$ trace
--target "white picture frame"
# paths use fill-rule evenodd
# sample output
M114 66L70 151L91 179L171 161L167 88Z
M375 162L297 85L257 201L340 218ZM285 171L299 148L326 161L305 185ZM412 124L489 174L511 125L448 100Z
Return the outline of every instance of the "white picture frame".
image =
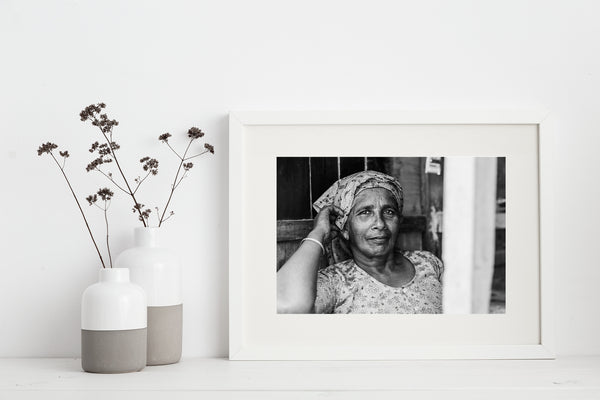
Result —
M229 115L229 230L229 359L234 360L362 360L425 359L554 359L553 276L553 237L552 175L554 148L554 122L544 111L235 111ZM523 211L539 215L531 221L512 221L507 210L507 233L515 240L531 240L518 237L525 223L538 233L537 241L520 252L538 261L518 267L532 270L537 282L531 281L507 299L507 312L503 315L416 315L408 316L386 315L278 315L274 306L276 285L274 237L275 223L273 207L275 184L273 170L276 156L307 155L307 149L315 155L331 155L332 148L350 154L360 148L363 155L374 151L380 155L390 150L389 145L377 147L377 136L399 140L385 132L390 129L405 132L396 136L406 139L393 156L436 155L507 156L507 180L521 183L520 187L530 187L531 192L515 194L538 196L537 208ZM511 311L530 303L536 305L526 318L536 330L535 335L520 332L519 322L511 318ZM514 157L538 168L526 175L508 169L511 150L514 146ZM460 136L475 129L477 140L461 143ZM385 332L374 344L369 339L369 328ZM527 148L521 149L520 131L528 132ZM368 139L358 148L351 139L353 134ZM431 336L437 330L448 330L448 337ZM348 130L348 145L338 143ZM522 174L533 177L531 182L520 182ZM508 154L494 152L506 144ZM509 331L510 341L502 337L504 327ZM507 281L510 266L507 258Z

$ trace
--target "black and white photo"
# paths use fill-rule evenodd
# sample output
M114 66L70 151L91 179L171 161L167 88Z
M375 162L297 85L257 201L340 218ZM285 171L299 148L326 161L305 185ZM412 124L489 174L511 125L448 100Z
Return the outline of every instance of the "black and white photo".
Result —
M468 190L458 190L460 205L453 210L444 209L444 186L459 187L469 180L469 169L461 169L461 160L448 176L444 176L444 157L277 157L277 312L297 314L430 314L453 313L505 313L505 173L506 159L502 157L468 157L464 161L472 163L480 181L477 195L480 203L465 207L469 202L468 197L461 203L460 196L471 196ZM484 216L478 215L479 240L456 237L451 240L443 240L444 211L453 216L463 214L458 224L471 222L480 209L489 211ZM443 242L460 247L458 254L468 253L479 260L473 268L457 267L451 261L445 268Z

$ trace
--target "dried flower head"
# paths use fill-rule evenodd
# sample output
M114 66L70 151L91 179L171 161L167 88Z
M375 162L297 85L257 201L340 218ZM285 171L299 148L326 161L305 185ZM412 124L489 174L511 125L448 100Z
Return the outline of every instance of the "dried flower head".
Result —
M60 156L66 158L68 158L70 155L68 151L59 151Z
M205 143L204 146L210 153L214 154L214 146L211 145L207 143Z
M143 165L143 169L144 171L148 171L153 175L157 175L158 171L159 162L155 159L147 156L140 159L140 163L144 164Z
M136 203L133 207L132 209L133 213L139 213L140 215L138 219L143 222L148 220L151 213L151 209L143 209L144 205L139 203Z
M192 139L196 139L200 138L204 136L204 134L199 128L193 127L188 130L188 137L190 137Z
M59 147L56 144L49 142L46 143L41 145L40 146L37 151L38 155L39 156L40 156L45 153L51 154L50 153L55 149Z
M98 144L98 142L93 143L89 151L92 152L97 151L100 156L110 156L114 150L117 150L121 147L114 141L110 143L110 148L107 143Z
M93 105L95 104L90 105L80 112L80 117L81 121L85 121L91 118L95 118L95 115L101 112L106 106L104 103L96 103L98 104Z
M86 166L86 171L89 172L98 168L100 165L113 162L113 160L109 158L104 158L100 157L95 159Z
M98 190L97 194L102 200L106 201L111 200L114 195L114 194L110 189L106 188L102 188Z
M172 136L170 133L165 133L160 135L159 135L158 139L163 142L166 143L168 143L168 139Z
M102 113L102 110L107 106L103 103L99 103L90 105L80 112L80 117L81 121L92 120L92 125L100 127L101 131L106 134L111 132L113 127L119 125L118 121L109 119L106 113Z
M114 155L114 151L119 149L121 147L114 141L110 143L110 147L108 143L93 142L89 150L90 153L97 152L99 157L91 161L86 167L86 171L89 172L98 168L100 165L113 162Z
M193 166L193 163L189 162L190 163L185 163L184 162L183 167L185 171L189 171Z
M90 195L86 197L86 199L88 202L90 206L97 202L97 196L95 193L94 195Z

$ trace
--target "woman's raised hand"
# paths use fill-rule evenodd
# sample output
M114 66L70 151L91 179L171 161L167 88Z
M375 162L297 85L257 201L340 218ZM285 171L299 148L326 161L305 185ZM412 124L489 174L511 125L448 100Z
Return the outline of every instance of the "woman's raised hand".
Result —
M318 235L318 240L323 240L328 237L332 229L338 230L338 229L334 222L337 216L343 215L343 211L339 207L332 205L325 207L321 209L315 218L314 222L313 233Z

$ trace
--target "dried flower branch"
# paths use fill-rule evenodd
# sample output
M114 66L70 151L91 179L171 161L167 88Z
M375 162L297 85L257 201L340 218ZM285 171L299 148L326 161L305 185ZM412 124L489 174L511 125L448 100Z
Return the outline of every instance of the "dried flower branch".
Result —
M89 150L92 153L97 153L98 157L91 162L86 168L87 172L94 171L98 171L108 179L119 189L131 197L134 204L133 210L139 214L138 219L142 222L144 226L148 226L147 223L150 209L146 216L143 210L135 195L140 186L143 182L150 174L155 175L158 173L158 161L148 157L146 161L153 161L149 166L145 164L143 166L148 173L145 177L136 179L137 186L133 190L125 175L117 157L116 152L120 147L117 143L113 141L113 128L120 123L116 120L108 118L107 114L103 113L103 109L107 106L103 103L99 103L90 105L80 112L80 119L84 122L90 120L93 126L97 126L100 130L105 142L104 143L94 142ZM122 178L123 184L119 185L113 178L112 173L103 171L100 167L101 165L114 162Z
M59 162L53 152L53 150L59 148L55 143L47 142L39 147L37 151L39 157L43 154L49 154L55 162L59 168L74 198L82 216L89 234L99 257L103 268L106 268L103 258L92 233L86 217L84 212L71 184L65 172L65 166L66 160L69 156L68 151L59 151L59 155L63 158L62 166Z
M91 195L86 198L90 206L94 205L100 209L104 212L104 216L106 228L106 240L107 252L109 257L110 267L113 268L112 258L109 241L109 226L107 213L110 206L110 202L114 194L110 189L106 188L100 188L96 194ZM98 197L105 202L103 206L97 205Z
M159 163L156 159L146 156L139 160L142 165L142 169L148 173L142 178L139 176L134 179L137 185L133 192L135 194L143 182L151 175L158 175L158 167Z
M194 164L190 162L185 162L193 158L198 157L209 152L214 154L214 147L206 142L204 145L205 150L192 156L187 156L189 149L194 141L204 136L204 133L199 128L193 127L188 130L187 134L189 141L183 155L181 155L169 144L169 139L172 135L168 133L161 134L158 138L161 142L165 143L174 154L181 160L171 187L170 194L164 208L158 224L159 227L175 213L170 211L169 216L165 218L166 213L173 196L175 190L187 175L188 172L193 168ZM156 207L157 215L160 210ZM183 168L183 174L181 172Z
M119 125L118 121L109 118L103 111L107 106L103 103L97 103L87 107L79 113L81 121L91 121L92 125L99 128L104 140L92 143L88 151L95 154L95 158L86 166L86 172L97 171L109 180L114 186L132 198L133 204L132 210L145 227L149 226L149 220L152 210L138 201L135 195L147 178L158 174L159 162L154 158L146 156L139 159L143 173L134 179L135 185L133 189L125 175L116 154L120 147L113 139L113 128ZM175 189L180 185L194 165L190 160L207 153L214 154L214 146L204 142L204 150L192 156L188 156L192 143L206 135L200 129L193 127L187 131L188 142L182 156L170 145L169 140L172 136L169 132L159 136L159 140L165 144L179 158L180 162L172 184L168 199L161 214L159 208L155 207L159 227L175 214L172 210L167 211L172 200ZM39 156L46 154L50 155L60 170L76 202L100 260L103 268L107 268L84 212L65 171L66 159L70 157L69 151L57 151L62 159L62 164L53 151L59 148L56 144L48 142L40 145L37 151ZM95 193L88 196L86 200L90 206L94 205L103 211L106 230L106 245L111 269L113 265L109 239L109 228L108 213L114 193L108 188L101 188ZM115 180L112 173L106 168L110 165L114 165L118 169L121 179Z

